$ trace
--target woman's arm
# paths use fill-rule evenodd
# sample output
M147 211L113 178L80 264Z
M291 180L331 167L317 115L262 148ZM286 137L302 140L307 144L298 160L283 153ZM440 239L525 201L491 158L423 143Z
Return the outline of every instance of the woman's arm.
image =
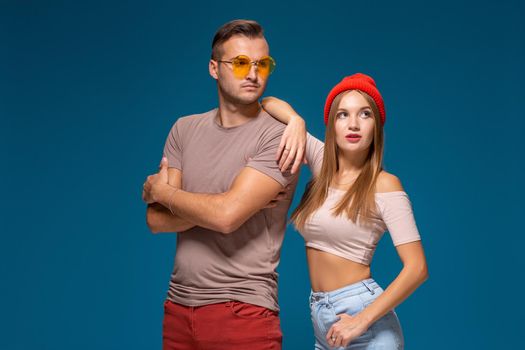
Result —
M370 325L379 319L402 302L420 286L428 277L428 272L425 255L421 241L416 241L396 246L397 251L403 264L403 267L399 274L380 296L361 313L366 322Z
M294 109L289 104L284 101L274 97L265 97L262 102L263 107L276 119L284 123L288 123L288 127L286 128L282 138L280 147L278 151L277 159L279 159L283 148L291 148L294 143L299 143L303 142L300 138L304 135L304 121ZM304 150L304 162L308 164L313 175L315 176L319 175L322 165L324 149L324 143L308 133L306 133L306 144ZM295 136L289 136L290 134Z
M354 316L346 314L339 314L340 320L333 325L328 332L326 338L330 345L337 346L347 346L351 341L367 331L370 326L402 302L420 286L428 277L427 267L422 245L420 241L399 245L397 250L403 263L403 268L397 277L379 297L371 304L358 314ZM335 343L331 339L336 339Z
M383 218L394 240L405 239L408 243L400 243L395 247L403 264L403 268L391 284L386 288L384 292L361 312L354 316L340 314L340 320L332 326L327 335L328 342L337 346L346 346L350 341L363 333L375 322L406 299L410 295L428 278L428 272L426 260L415 222L410 204L407 199L404 201L391 203L390 208L383 212ZM378 178L376 186L377 192L405 192L398 178L383 171ZM332 336L336 339L336 343L331 343Z
M297 172L303 160L306 146L306 132L305 121L295 111L289 104L284 101L274 97L266 97L261 102L264 109L274 118L287 125L281 139L276 156L276 160L279 160L279 166L281 171L285 171L293 163L291 174Z
M305 122L299 115L292 107L292 106L283 100L275 97L264 97L261 102L262 106L270 115L284 124L288 124L293 121L294 118Z

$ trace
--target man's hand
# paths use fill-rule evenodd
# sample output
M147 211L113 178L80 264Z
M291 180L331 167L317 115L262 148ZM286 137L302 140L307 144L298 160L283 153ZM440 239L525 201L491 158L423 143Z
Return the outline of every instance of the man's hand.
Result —
M276 196L276 197L269 202L268 203L263 209L275 208L278 205L279 201L285 200L290 198L289 192L290 194L291 185L288 185L282 189Z
M142 197L145 202L149 204L152 203L157 202L160 193L164 190L171 187L168 183L168 162L166 157L163 157L160 166L159 172L156 174L148 176L146 181L143 186L143 192Z

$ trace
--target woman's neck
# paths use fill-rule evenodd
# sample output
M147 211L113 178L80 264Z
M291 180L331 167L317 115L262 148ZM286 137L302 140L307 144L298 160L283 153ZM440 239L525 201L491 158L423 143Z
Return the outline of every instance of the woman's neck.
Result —
M340 175L347 176L358 174L360 173L365 164L367 156L367 152L353 153L345 153L339 152L338 157L338 163L339 167L338 174Z

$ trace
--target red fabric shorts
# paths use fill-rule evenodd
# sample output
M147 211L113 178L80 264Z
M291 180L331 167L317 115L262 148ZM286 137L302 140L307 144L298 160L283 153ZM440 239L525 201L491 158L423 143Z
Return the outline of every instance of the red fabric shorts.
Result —
M281 349L282 341L282 335L278 313L260 306L234 301L195 307L189 307L166 300L164 307L163 334L163 350L211 349L216 350L229 349L268 350Z

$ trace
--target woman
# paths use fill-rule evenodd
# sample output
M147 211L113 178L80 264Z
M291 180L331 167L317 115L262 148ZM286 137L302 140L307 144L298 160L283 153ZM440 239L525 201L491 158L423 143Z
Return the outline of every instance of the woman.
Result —
M311 314L316 340L315 349L342 347L349 349L404 349L404 341L398 318L393 309L411 294L428 277L425 257L409 200L398 178L382 170L383 142L383 127L386 117L383 100L372 78L358 73L344 79L332 89L326 100L324 117L326 126L325 144L308 134L306 146L306 159L314 176L307 188L299 205L292 214L292 221L305 239L312 290L310 298ZM378 242L387 229L390 233L394 244L403 263L403 268L393 282L384 290L371 278L370 264ZM302 158L302 151L295 144L296 135L301 135L301 119L286 102L273 98L265 98L262 105L270 114L289 125L282 142L284 151L281 164L285 169L295 157Z

